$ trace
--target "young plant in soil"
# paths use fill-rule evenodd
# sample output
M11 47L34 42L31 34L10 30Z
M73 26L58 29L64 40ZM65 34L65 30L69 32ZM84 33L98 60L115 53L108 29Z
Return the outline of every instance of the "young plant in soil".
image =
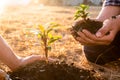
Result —
M51 50L51 44L60 39L61 39L61 36L56 35L58 36L56 36L51 33L53 32L55 28L59 26L59 24L53 23L49 23L44 26L42 25L38 25L38 29L34 32L37 34L38 39L40 39L40 42L43 48L46 59L46 62L48 62L48 51Z
M84 30L82 29L87 29L89 31L94 34L98 31L98 29L102 27L103 23L102 22L93 20L88 18L88 14L89 14L87 11L89 7L88 5L81 4L81 5L77 7L77 10L74 16L74 19L77 20L80 18L82 18L80 20L75 23L72 27L72 31L74 32L72 32L74 37L76 38L78 36L77 32L80 31Z

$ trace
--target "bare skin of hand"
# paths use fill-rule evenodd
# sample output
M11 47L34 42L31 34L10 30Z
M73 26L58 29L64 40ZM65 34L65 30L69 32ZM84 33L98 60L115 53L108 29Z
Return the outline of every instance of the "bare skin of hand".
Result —
M118 19L108 19L103 22L103 27L100 29L99 30L96 34L93 34L88 31L84 29L84 30L81 31L83 32L78 32L78 34L80 37L75 38L83 45L108 45L114 40L115 36L120 29L120 28L119 24L120 26L119 21ZM106 33L107 33L109 32L109 33L107 36Z
M20 66L24 66L25 65L33 62L42 60L46 60L46 58L40 55L32 55L24 58L20 58L19 56L19 64L15 67L10 69L14 70L13 71L20 67ZM48 61L53 62L57 61L57 59L49 58L48 57Z

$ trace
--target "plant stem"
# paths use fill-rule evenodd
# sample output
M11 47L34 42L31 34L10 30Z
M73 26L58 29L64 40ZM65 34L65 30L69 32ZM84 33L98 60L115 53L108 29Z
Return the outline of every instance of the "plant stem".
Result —
M47 43L47 39L44 35L44 38L41 40L43 40L44 48L44 52L46 60L47 63L48 61L48 52Z

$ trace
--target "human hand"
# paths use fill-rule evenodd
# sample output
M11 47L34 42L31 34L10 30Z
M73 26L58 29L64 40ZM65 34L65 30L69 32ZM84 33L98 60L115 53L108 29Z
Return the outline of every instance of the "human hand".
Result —
M28 56L24 58L19 57L19 62L17 66L16 65L14 69L12 69L13 71L20 67L21 66L22 66L26 65L35 61L46 60L46 58L40 55L30 55L32 56ZM48 58L48 61L53 62L57 60L57 59Z
M103 27L97 31L96 35L97 37L101 37L105 35L107 35L105 34L109 32L111 34L112 32L113 35L117 35L115 34L120 30L120 26L119 19L115 19L117 18L114 16L116 18L107 19L103 22Z
M76 38L78 39L75 39L81 43L81 44L86 45L108 45L114 40L115 36L120 29L120 27L119 20L117 19L108 19L103 22L103 27L100 29L98 31L95 35L90 33L90 32L84 29L84 30L81 31L83 32L78 32L78 35L81 36ZM109 33L109 34L106 33L110 32Z
M83 45L92 45L90 46L99 45L109 45L110 41L109 41L111 38L107 36L104 36L100 38L96 36L96 35L89 32L89 31L85 29L83 30L81 31L83 32L78 32L78 33L80 37L77 37L76 40L78 41Z

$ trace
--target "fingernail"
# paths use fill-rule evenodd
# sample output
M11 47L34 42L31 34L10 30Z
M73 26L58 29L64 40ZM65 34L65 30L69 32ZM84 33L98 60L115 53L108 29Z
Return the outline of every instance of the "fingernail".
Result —
M101 37L103 35L99 32L97 32L96 35L97 37Z

